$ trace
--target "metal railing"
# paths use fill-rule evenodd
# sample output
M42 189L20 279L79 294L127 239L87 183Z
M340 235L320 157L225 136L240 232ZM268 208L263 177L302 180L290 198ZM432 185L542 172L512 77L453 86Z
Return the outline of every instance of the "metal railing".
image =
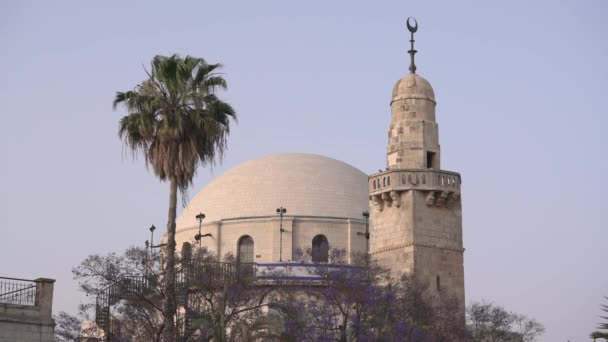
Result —
M255 285L282 284L302 285L303 284L316 285L325 280L330 280L327 275L335 273L339 274L360 269L360 266L335 264L314 263L310 264L302 263L268 263L258 264L254 263L224 262L194 259L176 270L176 298L178 306L184 308L183 313L178 311L177 320L183 322L177 326L178 333L177 341L187 341L194 331L192 323L203 314L204 305L195 293L202 291L219 291L227 284L233 284L237 282L244 282ZM121 277L103 289L96 298L95 319L97 326L103 330L105 335L103 341L115 341L114 337L118 327L112 315L112 307L124 299L145 298L154 293L158 294L162 285L158 275L131 275Z
M130 299L149 295L157 284L158 280L156 276L141 275L134 275L132 276L123 276L104 288L97 296L95 310L95 321L97 325L105 331L108 336L112 336L113 330L111 319L110 307L115 304L124 299Z
M31 306L36 306L36 301L37 285L35 281L31 280L15 278L0 277L0 303Z
M176 288L177 304L186 308L193 303L190 297L199 287L211 290L220 288L225 284L229 284L239 281L255 281L256 268L254 263L231 263L193 259L188 264L176 269ZM124 299L140 298L145 297L158 291L159 279L157 275L131 275L121 277L107 286L97 295L95 309L95 322L105 333L104 341L113 341L116 327L112 315L111 307ZM190 334L191 315L197 316L197 308L190 308L184 318L184 327L178 327L180 331L179 341L186 340L185 336Z
M194 286L201 286L210 289L210 288L221 287L225 284L233 283L238 280L252 280L256 273L255 263L237 263L209 261L192 260L192 263L186 267L184 267L176 272L176 280L177 284L182 284L189 287Z

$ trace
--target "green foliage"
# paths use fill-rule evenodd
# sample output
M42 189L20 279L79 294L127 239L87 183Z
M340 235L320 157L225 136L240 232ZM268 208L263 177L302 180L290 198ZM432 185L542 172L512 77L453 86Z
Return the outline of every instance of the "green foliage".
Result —
M601 338L607 340L608 340L608 333L597 331L595 331L590 334L590 338L594 340Z
M473 342L484 342L488 341L493 342L531 342L544 333L545 329L542 324L532 318L519 314L510 312L500 306L490 302L474 302L466 309L467 315L467 322L469 334L469 340Z
M608 341L608 329L608 316L599 316L606 321L599 324L598 329L603 330L605 331L595 331L591 333L590 337L595 340L595 339L602 338ZM608 313L608 305L602 304L600 306L602 311ZM605 299L608 299L608 297L605 297Z
M127 109L128 114L119 121L119 135L133 155L143 154L146 164L162 181L174 177L181 191L185 191L191 183L198 164L213 165L217 157L221 159L226 147L226 139L230 130L230 119L236 120L236 112L229 104L216 97L216 90L228 88L226 82L217 72L222 64L208 64L204 59L188 56L182 58L176 54L169 57L161 56L154 57L148 79L139 84L131 91L117 92L113 104L114 110L121 104Z
M183 58L177 55L167 56L155 56L152 61L152 67L147 79L130 91L124 92L117 92L113 104L114 110L119 105L123 105L129 113L120 120L118 134L135 158L139 154L144 156L146 167L150 168L161 181L170 180L169 206L167 224L167 258L164 266L166 273L165 291L167 298L164 305L165 327L163 334L167 341L175 338L174 322L172 316L176 309L175 280L174 282L175 264L174 255L175 251L176 201L178 188L182 195L182 202L186 202L186 191L196 172L198 165L213 165L216 159L221 159L226 148L226 140L229 133L230 121L236 119L236 112L231 106L214 95L218 89L226 89L226 81L215 71L221 68L221 64L208 64L204 59L187 56Z
M308 269L309 275L314 276L317 280L294 291L294 285L289 285L280 290L277 300L272 303L271 308L280 314L284 324L283 339L290 341L402 341L406 342L419 341L452 341L462 339L465 318L454 314L461 309L457 302L448 294L432 300L425 294L425 288L411 277L404 276L397 280L391 278L388 270L366 255L351 255L351 264L346 263L346 252L342 250L329 249L331 264L311 262L311 250L299 251L296 255L299 264Z
M57 341L79 341L85 336L108 336L103 326L96 325L97 303L104 307L109 304L112 341L172 341L161 336L165 330L163 305L167 298L164 288L164 279L158 253L152 253L147 249L131 247L122 254L90 255L71 271L81 290L92 301L81 306L78 317L62 313L56 317L58 325L56 329ZM269 316L263 311L268 305L267 298L272 289L262 286L254 286L250 273L229 256L225 256L222 261L204 249L195 249L189 256L183 255L176 260L179 281L177 285L180 302L178 313L171 315L180 330L180 340L193 342L206 341L218 342L239 340L240 336L260 340L265 340L279 336L281 332L281 322L274 316ZM106 302L97 300L110 292L114 298ZM80 327L86 321L88 327L85 332Z
M599 327L597 328L604 330L608 330L608 316L599 316L602 318L607 321L602 323L601 323ZM602 311L608 313L608 305L606 305L602 304L601 307ZM608 297L605 297L605 299L608 299Z
M82 342L82 327L81 329L82 322L79 318L68 314L68 313L61 311L58 315L54 316L56 322L55 333L55 342Z

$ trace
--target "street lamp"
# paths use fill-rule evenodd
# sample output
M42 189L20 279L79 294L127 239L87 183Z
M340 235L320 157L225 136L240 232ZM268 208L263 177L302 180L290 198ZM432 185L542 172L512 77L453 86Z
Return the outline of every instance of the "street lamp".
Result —
M282 206L278 208L277 207L276 211L279 216L280 214L280 262L282 262L282 235L284 231L283 226L282 228L283 214L285 214L287 212L286 208L283 208Z
M205 237L210 237L213 235L209 233L205 234L201 234L201 232L202 222L205 217L205 214L201 213L195 216L198 221L199 221L199 229L198 234L195 235L195 240L198 241L199 245L199 248L201 248L202 238Z
M158 248L166 246L166 243L162 244L159 244L155 246L153 242L153 237L154 231L156 228L153 224L149 229L151 233L150 243L150 247L151 251L153 248ZM146 241L146 245L148 248L148 241Z
M201 235L200 233L195 235L195 240L199 242L199 246L200 248L201 240L204 237L210 237L213 235L210 233L203 234Z
M145 243L147 250L149 247L149 255L150 261L152 264L153 258L153 249L155 248L159 248L163 247L167 245L166 243L159 243L158 245L154 245L153 234L154 236L154 231L156 228L153 224L149 229L151 233L151 237L149 241L147 240L146 239ZM162 263L162 253L161 255L161 265Z
M149 229L151 233L151 237L150 240L146 240L145 242L146 250L150 249L149 250L149 256L151 262L152 260L153 254L152 252L154 248L158 248L166 246L166 243L162 244L154 245L153 238L154 230L157 228L153 225L151 225L151 226Z
M357 235L365 237L366 241L366 253L369 254L369 240L370 236L369 229L369 212L367 211L363 211L362 214L363 217L365 217L366 223L366 228L365 233L357 232Z

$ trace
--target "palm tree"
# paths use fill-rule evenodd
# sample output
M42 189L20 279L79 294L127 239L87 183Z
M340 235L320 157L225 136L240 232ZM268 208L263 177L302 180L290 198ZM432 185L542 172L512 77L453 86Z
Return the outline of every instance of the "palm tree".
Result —
M216 72L223 66L219 64L208 64L204 59L187 56L183 58L177 55L167 56L154 56L148 78L131 91L117 92L113 104L114 110L119 105L123 105L129 113L120 120L118 135L135 157L140 154L144 156L146 168L151 168L156 176L170 184L165 272L165 302L163 308L165 325L163 333L167 340L174 340L175 332L174 316L176 311L175 290L175 242L177 194L178 188L182 196L191 184L198 165L213 165L216 160L221 160L226 149L231 119L236 121L236 112L229 104L219 99L215 94L218 89L226 90L227 84L223 77Z
M594 340L594 342L598 339L601 338L607 340L608 340L608 333L603 333L599 331L595 331L590 334L590 338Z
M608 332L604 331L593 331L590 336L594 341L598 338L602 338L608 341ZM608 316L600 316L601 318L606 320L607 321L602 323L601 322L597 329L604 330L608 330ZM608 305L602 304L601 305L602 312L603 311L608 313ZM608 296L604 298L608 299Z
M606 330L608 330L608 316L599 316L602 318L606 320L606 322L601 323L599 327L599 329ZM602 304L601 307L604 312L608 313L608 305ZM607 335L603 338L608 338L608 333L604 333ZM605 299L608 299L608 297L605 297Z

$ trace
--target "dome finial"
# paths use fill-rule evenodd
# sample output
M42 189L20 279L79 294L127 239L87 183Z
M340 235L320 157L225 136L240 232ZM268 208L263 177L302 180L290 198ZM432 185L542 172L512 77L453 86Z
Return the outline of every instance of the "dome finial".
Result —
M414 60L414 55L416 54L417 50L414 49L414 34L417 30L418 29L418 25L416 19L412 17L408 17L407 22L406 20L407 27L410 33L411 33L410 44L411 42L411 47L409 51L407 52L410 54L411 58L411 62L409 68L411 74L415 74L416 72L416 68ZM414 19L413 20L414 25L410 24L410 19Z

